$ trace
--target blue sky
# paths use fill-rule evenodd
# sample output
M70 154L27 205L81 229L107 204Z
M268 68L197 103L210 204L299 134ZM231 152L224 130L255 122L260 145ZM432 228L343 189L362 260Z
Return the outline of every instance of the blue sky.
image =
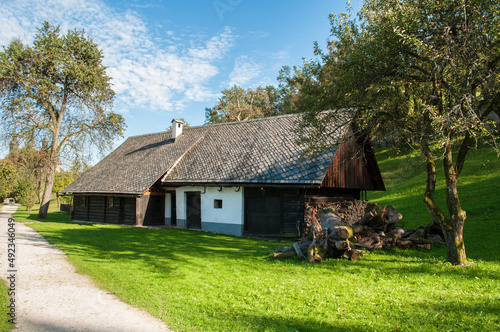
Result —
M236 84L244 88L255 87L261 85L277 85L276 76L283 65L300 65L303 57L313 59L313 42L317 40L324 49L330 30L328 15L345 11L346 2L342 0L290 0L286 1L268 0L189 0L185 1L103 0L0 0L0 45L6 45L14 38L21 38L24 42L31 43L36 29L45 20L61 26L63 33L72 28L85 29L104 51L104 62L113 81L114 89L117 94L114 109L125 117L128 126L124 137L162 131L169 127L171 119L182 117L192 125L202 125L205 119L204 108L214 106L222 90ZM361 0L351 0L355 13L359 8Z

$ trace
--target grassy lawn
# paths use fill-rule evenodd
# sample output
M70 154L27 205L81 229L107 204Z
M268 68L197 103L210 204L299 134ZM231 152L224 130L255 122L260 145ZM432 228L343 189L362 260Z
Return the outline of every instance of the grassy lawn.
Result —
M8 294L8 288L6 283L4 280L0 280L0 305L2 309L0 312L2 316L0 320L0 331L9 332L13 330L15 326L12 324L7 321L12 317L8 317L9 310L7 306L10 304L10 298ZM0 204L0 210L6 204ZM2 272L5 273L5 271Z
M164 321L175 331L374 331L491 331L500 329L500 267L498 214L500 177L500 163L497 157L483 150L473 151L461 182L463 205L468 214L465 235L467 254L476 264L466 268L455 267L445 262L446 249L442 244L429 251L395 249L367 254L359 261L331 260L315 266L298 260L276 261L267 258L266 251L273 249L278 243L179 229L162 229L156 230L109 225L50 222L30 224L49 241L65 251L80 273L88 274L104 287L132 305L143 308ZM382 193L369 193L369 199L394 206L403 213L405 228L428 224L430 218L422 203L424 169L417 156L399 155L391 150L380 150L378 160L389 191ZM34 219L21 210L15 217L20 222ZM52 215L53 220L67 221L67 214Z
M2 307L1 314L2 312L2 317L0 320L0 331L4 332L8 332L12 331L15 327L15 325L7 321L12 318L8 316L7 316L9 312L8 306L10 303L10 298L8 295L8 288L4 280L0 280L0 306Z

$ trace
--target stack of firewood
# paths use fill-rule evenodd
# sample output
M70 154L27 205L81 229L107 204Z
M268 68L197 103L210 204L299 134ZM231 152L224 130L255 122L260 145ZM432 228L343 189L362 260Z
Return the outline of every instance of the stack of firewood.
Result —
M307 259L311 262L320 262L328 258L337 258L346 257L352 260L357 260L360 256L360 250L372 250L396 247L403 248L420 248L430 250L432 243L442 241L442 234L439 228L433 223L415 230L406 230L395 225L403 218L401 214L391 206L381 206L376 203L361 201L343 201L328 206L316 207L309 206L306 211L306 233L300 240L289 246L276 247L276 251L270 252L273 258L280 259L297 256L301 259Z

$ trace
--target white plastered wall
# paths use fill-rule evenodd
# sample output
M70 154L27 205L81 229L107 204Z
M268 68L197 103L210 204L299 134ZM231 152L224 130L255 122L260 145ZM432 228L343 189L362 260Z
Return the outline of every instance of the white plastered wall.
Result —
M222 187L222 191L220 187L186 186L176 189L176 194L177 216L178 224L181 224L186 218L186 192L200 192L202 229L212 231L239 235L242 232L244 223L244 187ZM214 199L222 200L222 209L214 208ZM233 231L239 228L241 231Z

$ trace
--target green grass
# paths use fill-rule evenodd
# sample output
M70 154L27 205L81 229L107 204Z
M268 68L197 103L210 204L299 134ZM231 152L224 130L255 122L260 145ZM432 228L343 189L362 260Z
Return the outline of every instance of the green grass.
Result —
M467 214L464 232L465 245L468 258L495 261L500 261L500 229L499 225L500 217L500 160L492 150L484 148L470 151L463 171L458 184L458 188L462 206ZM426 170L425 172L425 159L417 152L409 152L398 155L393 148L378 151L377 158L387 188L387 192L378 192L368 193L368 198L386 205L390 204L397 208L403 215L402 223L407 228L416 228L426 225L432 221L432 217L423 204L423 196L425 189ZM447 213L445 199L445 183L442 173L438 166L438 177L436 195L438 203L445 213Z
M52 243L64 250L79 272L90 275L101 285L132 305L143 308L160 318L175 331L347 331L491 331L500 329L500 262L498 242L498 215L499 159L488 152L480 150L471 154L470 163L461 180L462 202L468 214L465 232L467 255L476 263L466 268L457 267L445 262L446 248L442 243L430 251L404 250L379 251L363 256L360 261L332 260L314 265L296 260L273 261L265 253L277 246L275 242L177 229L150 229L108 225L55 222L37 223L31 225ZM424 168L416 163L418 156L398 156L393 150L382 150L378 158L388 189L385 193L369 194L369 198L385 204L391 204L403 213L407 228L426 224L431 220L422 203ZM63 214L59 220L67 220ZM31 220L29 215L22 220Z
M8 307L10 303L10 297L8 294L8 289L10 289L6 286L6 282L2 280L0 280L0 305L2 309L2 317L0 320L0 331L7 332L8 332L12 331L15 327L16 326L8 321L12 317L8 316L8 315L10 311Z
M0 331L7 332L12 331L15 327L15 325L7 321L12 318L8 315L11 310L7 307L10 303L10 297L8 294L9 288L4 280L0 280L0 305L2 309L0 311L1 316L0 321ZM6 205L4 204L0 204L0 209ZM6 273L7 272L3 271L4 274L4 278L7 277ZM6 248L6 243L4 247Z
M48 210L47 218L42 220L38 218L38 212L40 205L36 203L31 210L31 212L28 212L26 206L20 206L17 210L13 215L17 222L37 222L41 221L46 222L57 221L55 222L64 221L70 221L69 213L67 212L60 211L55 201L56 200L51 200L49 207L49 212Z

